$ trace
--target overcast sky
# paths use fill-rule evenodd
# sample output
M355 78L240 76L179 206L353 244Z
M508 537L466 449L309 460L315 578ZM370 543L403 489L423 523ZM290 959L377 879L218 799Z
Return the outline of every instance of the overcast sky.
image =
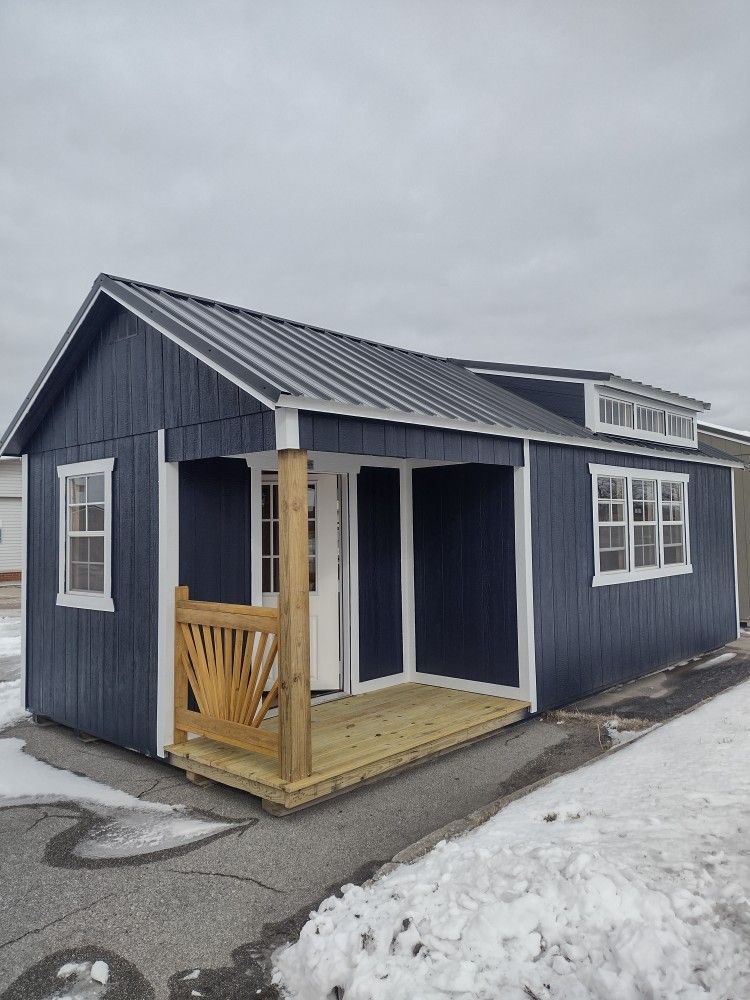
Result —
M162 284L408 347L491 360L603 368L712 401L714 421L750 429L750 4L681 0L491 3L389 3L84 2L5 0L0 5L0 422L4 427L101 270Z

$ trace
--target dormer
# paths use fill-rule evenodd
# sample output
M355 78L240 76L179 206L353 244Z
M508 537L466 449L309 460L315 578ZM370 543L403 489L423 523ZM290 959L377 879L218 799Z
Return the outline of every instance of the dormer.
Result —
M660 443L685 448L697 448L697 422L710 407L710 403L606 372L462 361L468 369L543 407L575 421L596 433L612 437L632 439L646 443Z

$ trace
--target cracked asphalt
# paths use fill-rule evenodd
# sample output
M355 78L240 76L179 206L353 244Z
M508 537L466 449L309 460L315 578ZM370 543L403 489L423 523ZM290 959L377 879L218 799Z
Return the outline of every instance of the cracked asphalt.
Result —
M587 700L564 714L527 720L481 742L280 820L264 814L255 798L219 785L193 786L178 770L105 743L83 743L70 731L54 725L39 727L28 720L1 733L25 739L27 752L58 767L66 768L148 800L183 805L199 814L237 822L237 828L197 844L132 859L75 861L69 846L89 818L75 803L0 807L0 1000L42 1000L61 986L54 973L66 961L106 957L113 974L108 1000L189 1000L196 993L209 998L276 997L268 978L271 951L295 935L311 909L347 881L361 882L417 840L547 776L572 769L607 751L598 719L616 715L656 722L670 718L750 676L750 639L731 647L737 657L716 667L681 666Z

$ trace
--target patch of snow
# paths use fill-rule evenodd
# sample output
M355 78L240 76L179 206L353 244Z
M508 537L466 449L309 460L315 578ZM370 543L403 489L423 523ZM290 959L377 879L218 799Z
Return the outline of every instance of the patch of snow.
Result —
M0 738L0 806L53 803L63 801L79 802L101 815L102 821L87 832L74 849L78 857L108 859L130 857L164 850L191 843L227 829L234 824L193 819L185 815L181 807L141 800L123 791L66 770L56 768L23 752L24 741L17 738Z
M652 731L655 726L644 728L637 730L631 730L619 728L628 721L614 718L606 721L604 728L611 741L614 746L622 745L631 741Z
M727 652L729 653L720 654L705 662L697 664L693 669L695 671L700 671L732 660L738 655L734 652Z
M107 986L109 978L109 969L106 963L102 961L92 962L68 962L57 971L57 978L65 981L64 993L56 992L44 1000L100 1000L108 993ZM98 978L103 974L106 969L106 978Z
M182 977L183 981L187 981L197 979L200 974L200 969L196 969Z
M0 682L0 731L28 716L28 712L21 705L21 679L9 680L11 681Z
M750 959L748 955L750 863L746 840L750 819L750 769L740 763L750 759L750 682L746 682L639 740L514 802L482 826L461 837L441 844L415 863L400 866L369 886L344 886L342 898L329 898L312 914L297 942L276 954L274 980L297 1000L325 1000L337 993L349 1000L438 1000L529 1000L641 1000L645 997L698 998L750 997ZM728 748L736 763L728 767Z
M102 960L97 960L92 964L90 973L91 979L103 985L107 984L110 976L110 972L108 964Z

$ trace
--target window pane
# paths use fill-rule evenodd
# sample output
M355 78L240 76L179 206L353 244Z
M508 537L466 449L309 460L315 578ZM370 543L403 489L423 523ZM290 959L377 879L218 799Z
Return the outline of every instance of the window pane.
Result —
M87 475L87 502L104 502L104 474Z
M272 507L272 517L278 518L279 514L278 499L278 485L274 483L270 484Z
M96 537L88 538L89 544L89 562L104 563L104 538L100 536Z
M71 506L69 510L68 526L70 531L86 531L86 506Z
M623 502L613 502L611 505L611 520L615 522L623 522L625 519L625 506Z
M598 520L601 522L605 522L611 520L610 515L610 504L600 502L598 505Z
M86 476L68 477L68 503L81 503L85 502L86 496Z
M71 562L88 562L89 558L89 538L83 538L75 537L70 539L70 554Z
M625 570L626 566L625 561L625 554L624 550L608 550L610 551L600 552L600 571L607 572L621 570Z
M104 566L100 563L91 563L89 566L89 589L91 592L104 593Z
M598 477L597 489L599 499L608 499L611 495L611 479L608 477Z
M315 515L316 501L316 489L315 484L310 484L308 487L308 517L312 519Z
M665 547L664 558L665 565L677 565L684 564L685 561L684 550L683 546L671 546L669 547Z
M78 563L72 562L70 574L70 589L76 591L88 591L88 563Z
M104 531L104 505L95 504L88 506L87 511L88 509L87 523L89 531Z
M265 555L262 560L262 589L264 593L268 593L272 591L271 570L271 558Z
M309 589L312 593L316 590L316 566L314 558L309 558Z
M263 484L262 489L262 518L266 520L270 518L271 505L270 504L270 484Z
M273 569L273 583L272 590L274 593L278 593L280 588L280 577L279 558L275 556L272 561Z

